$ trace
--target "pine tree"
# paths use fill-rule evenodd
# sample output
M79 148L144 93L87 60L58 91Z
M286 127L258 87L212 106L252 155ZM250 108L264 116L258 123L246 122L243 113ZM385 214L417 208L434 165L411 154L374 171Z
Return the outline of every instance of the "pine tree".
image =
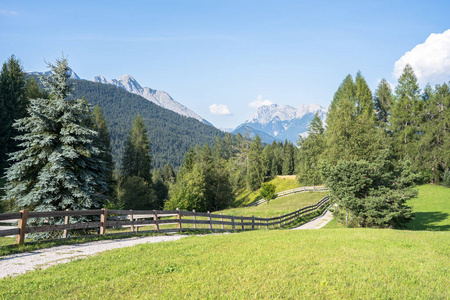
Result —
M323 183L320 167L322 155L325 150L326 143L324 135L324 130L320 116L316 113L308 128L308 135L306 138L299 140L299 149L297 162L297 179L301 184L310 185L315 185Z
M415 160L417 168L421 170L430 177L430 181L437 183L441 180L446 169L450 168L450 152L447 150L450 149L450 87L446 84L441 85L437 85L435 89L428 91L429 97L423 115L424 120L421 124L421 137L418 143Z
M253 191L259 188L264 181L264 175L265 173L263 159L263 151L262 149L261 138L257 135L251 143L250 148L248 153L247 176L247 185L249 189Z
M142 118L139 113L134 120L132 128L129 133L125 146L124 156L123 156L121 172L123 177L136 176L143 178L148 183L152 183L152 176L151 172L152 166L152 162L150 154L150 144L148 139L147 130Z
M176 175L174 170L171 164L169 163L167 163L164 167L162 174L164 182L166 185L170 185L175 183L176 181Z
M394 138L398 157L404 157L413 151L414 144L418 138L418 124L421 114L420 91L417 79L411 66L407 64L404 69L402 74L399 79L395 91L395 97L392 106L392 110L390 119L391 129Z
M29 116L18 120L14 123L14 127L22 134L17 137L23 149L12 154L13 165L7 169L6 194L2 200L14 202L18 208L26 208L37 211L51 211L68 209L75 210L88 209L100 207L94 195L107 189L104 180L104 164L94 156L98 154L98 149L92 145L97 133L83 125L93 117L91 111L82 99L67 100L70 90L67 73L69 69L66 58L56 60L56 65L48 64L52 71L52 75L42 79L50 93L50 99L32 99L28 110ZM37 224L44 220L36 220ZM48 220L51 224L55 220Z
M103 161L105 164L106 169L105 174L105 180L108 184L108 188L107 195L114 198L114 194L116 182L113 175L114 171L114 164L111 149L111 141L109 132L107 124L100 107L96 105L93 110L93 116L92 125L93 129L97 132L97 136L93 143L101 152L97 155L95 157Z
M378 123L378 126L382 126L386 127L389 119L391 107L393 100L392 90L388 82L384 79L382 79L379 84L375 92L374 101L374 106L376 113L376 119Z
M0 106L1 110L0 115L1 119L0 126L0 175L2 174L4 169L10 164L7 161L9 153L15 152L19 150L18 143L15 138L19 133L12 125L15 120L25 117L27 115L26 108L28 104L28 100L25 96L25 76L19 61L13 54L3 65L0 74Z

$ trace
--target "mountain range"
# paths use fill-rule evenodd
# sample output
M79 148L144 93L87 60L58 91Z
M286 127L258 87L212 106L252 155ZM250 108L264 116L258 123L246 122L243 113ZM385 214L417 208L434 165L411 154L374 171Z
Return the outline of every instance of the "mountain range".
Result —
M300 136L306 136L308 127L315 114L318 113L323 122L324 121L327 113L327 109L315 104L306 105L302 104L297 108L287 105L272 104L259 107L250 119L237 127L232 133L235 134L239 133L243 134L248 133L250 137L253 134L264 133L264 142L283 141L287 139L293 143L296 144Z
M147 87L143 87L138 83L136 79L129 75L124 75L118 79L113 79L109 81L106 80L105 77L99 75L94 77L93 81L116 86L124 89L129 92L136 94L164 108L168 109L177 113L184 116L193 118L199 121L212 126L212 124L207 121L203 118L188 108L173 99L169 94L165 92L152 89Z

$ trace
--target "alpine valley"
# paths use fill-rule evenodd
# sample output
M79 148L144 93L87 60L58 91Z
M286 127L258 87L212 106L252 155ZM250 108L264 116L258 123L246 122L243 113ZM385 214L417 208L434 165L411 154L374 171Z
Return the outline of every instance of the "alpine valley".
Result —
M239 133L250 136L259 135L265 143L271 143L274 141L282 141L287 140L295 144L296 144L300 136L305 137L307 134L308 127L315 114L318 113L323 122L326 119L327 109L315 104L306 105L302 104L297 109L288 105L271 104L259 107L252 117L244 123L238 126L232 133L235 134Z

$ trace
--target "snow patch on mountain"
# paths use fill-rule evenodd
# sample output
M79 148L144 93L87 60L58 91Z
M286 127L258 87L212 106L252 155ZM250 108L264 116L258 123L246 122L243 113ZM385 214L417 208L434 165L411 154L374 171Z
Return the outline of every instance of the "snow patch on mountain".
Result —
M118 79L113 79L108 82L104 77L99 75L94 77L93 82L99 82L105 84L110 84L124 89L132 93L139 95L152 102L162 107L173 111L179 114L184 116L193 118L198 120L204 123L212 126L212 124L207 121L188 108L176 101L167 93L163 91L154 90L150 88L146 87L142 87L132 76L128 75L124 75Z
M302 104L297 108L287 105L272 104L259 107L250 119L237 127L250 127L259 132L263 132L268 135L272 136L274 140L284 140L286 139L294 143L298 141L299 137L307 137L307 129L315 114L318 113L323 122L324 121L328 110L317 104L312 104L308 105Z
M42 72L33 71L31 72L25 72L28 74L38 76L47 76L52 74L52 71ZM66 73L70 76L69 79L73 79L80 80L82 79L70 68L69 67L69 71Z

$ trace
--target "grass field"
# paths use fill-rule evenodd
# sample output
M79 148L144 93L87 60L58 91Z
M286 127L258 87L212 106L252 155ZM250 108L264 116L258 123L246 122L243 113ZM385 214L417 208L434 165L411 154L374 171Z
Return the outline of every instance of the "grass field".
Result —
M272 179L266 182L276 185L276 193L283 191L292 189L296 188L300 186L296 179L292 177L284 177L280 176ZM234 205L236 207L247 205L251 203L256 200L259 195L259 190L252 192L248 190L243 190L236 198Z
M407 229L414 230L446 231L450 231L450 188L430 184L428 185L423 185L419 187L419 193L418 198L409 201L408 205L412 206L416 218L407 225Z
M228 209L219 212L225 214L239 216L252 216L252 215L260 217L273 217L285 214L296 210L306 206L314 204L321 200L324 197L328 195L328 192L306 192L302 193L298 193L288 196L277 199L272 200L269 204L263 204L258 206L248 207L243 207Z
M96 299L100 298L129 299L174 299L178 298L191 299L311 299L355 298L360 299L445 299L450 297L448 272L450 267L448 242L450 237L448 232L424 232L360 229L340 229L334 230L290 231L257 231L215 236L202 236L192 237L169 243L141 245L129 248L110 251L104 254L11 278L0 280L0 299Z

